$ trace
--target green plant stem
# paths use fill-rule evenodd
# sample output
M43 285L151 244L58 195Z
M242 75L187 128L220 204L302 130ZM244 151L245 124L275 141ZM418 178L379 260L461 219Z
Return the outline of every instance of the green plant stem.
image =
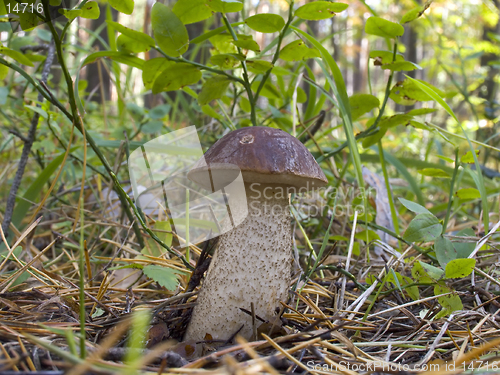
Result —
M243 70L243 75L244 87L247 93L249 101L252 105L251 106L251 121L253 126L257 126L256 109L256 105L255 107L256 102L254 100L254 96L252 92L251 85L249 78L248 70L245 61L241 61L241 65ZM221 13L222 18L224 23L226 27L230 33L234 41L238 40L237 36L235 32L224 13ZM237 46L237 50L240 55L242 54L241 48Z
M386 166L383 148L381 140L378 141L379 156L382 169L386 187L388 194L389 202L394 229L396 234L400 235L399 228L398 215L395 208L393 192L392 191Z
M447 209L446 215L444 220L442 233L443 235L446 231L447 225L449 220L453 201L454 194L453 193L457 174L460 163L459 162L459 150L457 147L455 150L455 166L453 174L450 185L449 199Z
M293 10L294 0L292 0L289 6L288 19L284 27L280 33L278 37L278 43L277 41L276 51L271 62L272 65L274 66L279 57L282 42L294 18L293 14ZM253 98L253 102L251 102L252 108L256 107L257 103L260 93L272 71L272 68L271 68L265 72L255 93Z
M388 79L388 80L385 91L383 102L378 115L374 123L366 130L368 131L376 128L382 117L385 111L385 110L390 94L392 82L394 76L394 72L392 70L391 72ZM393 62L396 61L398 42L396 38L394 45L393 52Z
M379 295L381 294L382 290L385 285L386 281L386 277L384 277L384 278L380 284L380 286L377 291L375 296L374 296L372 301L366 311L362 319L363 322L366 321L369 316L369 314L374 305L378 299Z

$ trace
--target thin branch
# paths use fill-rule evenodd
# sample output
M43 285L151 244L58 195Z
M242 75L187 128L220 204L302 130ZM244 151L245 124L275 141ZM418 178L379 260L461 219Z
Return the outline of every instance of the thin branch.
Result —
M12 218L17 194L29 157L35 138L37 128L40 116L36 111L31 122L30 128L26 137L23 148L17 171L8 196L2 228L7 237L8 235L8 231ZM51 66L54 60L55 54L55 47L54 40L52 39L48 49L47 56L43 66L41 82L47 82L47 81ZM45 97L40 92L37 99L41 103ZM37 107L41 108L41 104L37 103Z

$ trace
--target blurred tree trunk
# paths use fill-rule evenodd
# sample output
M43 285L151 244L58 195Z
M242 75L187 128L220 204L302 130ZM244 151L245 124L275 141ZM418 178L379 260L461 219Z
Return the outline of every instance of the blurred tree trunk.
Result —
M487 118L494 118L495 116L493 112L494 103L497 86L495 79L499 72L500 72L498 68L490 64L490 62L500 59L499 55L492 53L486 53L481 56L480 65L487 70L487 75L479 90L479 96L487 101L485 114ZM497 22L496 25L489 25L484 23L482 38L483 41L491 43L495 43L490 36L490 34L500 34L500 22ZM496 8L500 10L500 0L492 0L491 2Z
M363 56L362 51L362 46L364 31L363 27L357 27L356 38L355 36L354 46L355 50L354 55L354 65L353 70L354 68L353 83L353 93L359 93L363 91L365 86L365 72L363 68L364 65L362 61Z

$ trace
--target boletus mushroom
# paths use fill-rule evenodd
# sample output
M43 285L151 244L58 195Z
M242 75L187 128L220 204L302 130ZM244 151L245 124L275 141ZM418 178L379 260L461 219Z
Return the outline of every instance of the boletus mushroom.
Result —
M300 141L282 130L265 127L247 127L230 132L213 145L204 156L204 161L196 164L187 175L190 180L203 184L203 172L222 170L236 165L241 172L244 182L248 212L242 223L220 236L219 243L210 265L185 335L185 340L202 341L207 337L224 342L237 332L246 339L252 339L253 332L252 316L242 310L250 311L253 302L255 316L269 322L274 320L280 307L280 301L286 301L291 277L293 254L291 220L289 205L290 192L303 192L326 185L327 179L312 155ZM256 320L257 327L263 322Z

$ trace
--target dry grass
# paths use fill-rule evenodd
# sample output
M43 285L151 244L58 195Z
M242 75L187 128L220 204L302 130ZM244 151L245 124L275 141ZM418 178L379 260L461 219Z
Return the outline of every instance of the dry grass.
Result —
M176 291L169 291L143 276L140 270L114 271L111 266L141 262L184 270L182 263L168 256L137 258L139 248L129 224L86 206L85 215L86 260L85 319L87 358L81 360L77 349L80 331L78 273L79 244L75 241L81 228L72 233L69 211L52 211L51 220L37 221L22 233L17 233L15 247L21 246L23 251L0 264L0 371L43 371L48 374L125 373L132 370L122 363L131 350L127 346L132 311L150 309L153 317L146 350L141 349L139 366L147 373L211 374L304 373L320 374L397 373L429 372L447 374L464 372L463 365L482 369L482 373L500 373L500 359L497 355L500 327L496 257L478 252L476 270L472 277L456 280L449 284L461 298L464 308L442 319L432 319L441 309L432 286L420 286L420 299L416 302L395 285L380 285L385 273L393 270L409 276L412 262L424 258L410 246L397 258L392 255L385 264L370 263L339 246L322 263L348 270L358 281L354 282L333 269L322 269L323 277L297 284L299 273L290 288L290 300L283 305L282 326L274 335L261 329L258 341L249 342L237 336L235 342L216 351L210 342L202 343L204 355L199 358L190 358L193 343L179 343L196 300L196 291L187 293L189 275L180 277L180 283ZM13 284L16 276L29 272L29 278L17 285ZM364 282L368 274L377 275L377 281L370 286ZM201 249L194 249L193 266ZM491 238L487 240L493 250L496 245ZM349 226L343 226L346 233L349 237Z

